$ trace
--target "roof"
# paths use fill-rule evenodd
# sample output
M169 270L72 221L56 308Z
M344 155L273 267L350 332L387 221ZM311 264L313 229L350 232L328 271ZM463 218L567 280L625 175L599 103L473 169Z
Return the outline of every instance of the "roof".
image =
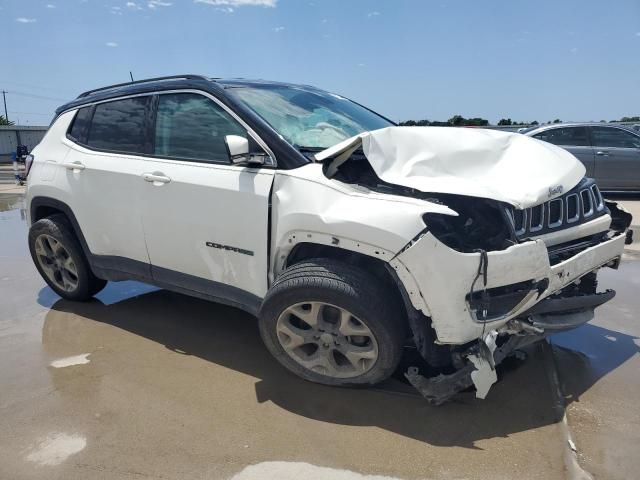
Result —
M56 111L56 116L65 111L86 104L127 95L132 95L154 91L187 88L203 88L217 90L247 86L257 87L262 86L294 86L293 84L264 80L235 78L224 79L191 74L152 78L112 85L83 92L75 99L59 107ZM309 86L305 88L315 88Z
M619 128L637 134L638 132L632 128L631 129L633 122L630 124L613 123L595 122L569 122L563 123L546 124L528 128L521 132L528 135L535 132L561 127L576 127L593 126L604 127Z

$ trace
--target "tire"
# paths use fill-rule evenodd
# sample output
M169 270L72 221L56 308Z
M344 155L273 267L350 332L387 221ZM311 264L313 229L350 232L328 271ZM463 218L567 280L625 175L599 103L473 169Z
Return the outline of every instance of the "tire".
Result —
M62 214L55 214L37 221L30 228L28 237L29 249L34 263L38 271L48 285L61 297L69 300L80 301L87 301L104 288L107 282L96 277L91 270L78 240L67 218Z
M329 259L312 259L292 266L283 272L266 295L259 316L259 327L262 338L268 350L284 367L305 380L333 386L372 386L388 378L396 369L401 359L406 327L406 320L396 294L361 268ZM360 334L346 336L336 329L346 324L346 332L350 333L368 330L367 337ZM313 318L318 307L321 311L316 324L304 322L300 318ZM319 325L328 325L333 328L333 342L324 340L330 336L325 329L320 329ZM322 355L328 356L322 365L315 365ZM372 357L376 349L376 359L358 357L364 355ZM340 318L335 325L331 323L336 316ZM353 363L354 355L357 361Z

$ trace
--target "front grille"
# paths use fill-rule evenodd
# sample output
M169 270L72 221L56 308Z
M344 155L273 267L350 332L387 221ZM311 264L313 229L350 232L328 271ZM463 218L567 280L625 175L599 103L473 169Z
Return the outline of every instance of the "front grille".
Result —
M608 213L602 196L593 179L584 178L577 186L562 196L541 204L523 210L519 209L510 209L510 215L516 236L520 239L536 236L573 227L599 217Z

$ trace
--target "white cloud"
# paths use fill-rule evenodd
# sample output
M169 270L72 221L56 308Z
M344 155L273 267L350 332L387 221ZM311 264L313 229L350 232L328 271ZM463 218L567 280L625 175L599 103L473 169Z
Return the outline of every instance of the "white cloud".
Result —
M142 7L137 4L137 3L129 1L129 2L126 3L126 7L129 9L134 10L142 10Z
M216 6L225 6L234 7L251 6L276 7L278 0L194 0L194 3L201 3Z
M171 2L167 2L160 0L150 0L147 4L148 8L151 9L155 9L158 7L167 7L172 5L172 3Z
M216 8L216 10L221 12L230 14L234 12L234 9L231 7L218 7L220 8Z
M367 17L369 18L382 15L377 11L373 11L368 13L367 12Z
M576 47L574 47L570 49L570 53L575 54L578 52L578 48Z
M113 48L118 47L118 43L114 42L108 42L105 44L107 47L111 47Z
M53 4L48 4L47 3L46 8L50 9L54 9L57 7Z
M17 19L16 17L16 22L23 23L35 23L37 20L34 18L18 17Z
M121 7L117 6L113 6L111 7L110 8L110 12L115 15L122 15Z
M367 65L363 63L359 63L358 66L359 67L364 67Z
M639 37L640 37L640 31L635 34L635 35Z
M278 33L286 29L285 28L284 26L278 26L273 29L274 32Z

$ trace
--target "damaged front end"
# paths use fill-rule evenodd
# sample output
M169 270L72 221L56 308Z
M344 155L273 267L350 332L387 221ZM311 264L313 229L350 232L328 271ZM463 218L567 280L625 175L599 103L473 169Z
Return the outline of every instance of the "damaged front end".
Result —
M531 225L536 226L538 214L525 210L516 213L508 206L493 205L494 216L485 215L490 211L481 201L458 198L458 203L468 201L468 208L453 207L461 216L454 217L426 214L427 228L422 237L394 258L395 267L412 271L425 298L426 309L420 311L412 305L410 321L418 350L429 364L444 367L445 372L435 376L424 376L417 367L410 367L404 376L432 404L439 405L461 391L475 386L477 398L484 398L497 377L495 366L520 349L555 333L575 328L593 319L594 309L615 297L614 290L598 291L597 270L603 267L617 268L625 243L631 243L630 229L631 216L614 203L602 200L592 180L586 178L564 196L557 198L558 203L580 198L575 209L565 209L561 219L576 218L569 223L554 217L552 207L548 203L541 209L547 220L538 222L546 226L538 236L531 235ZM429 265L416 268L419 258L430 258ZM436 345L424 340L432 328ZM518 218L528 215L527 228ZM506 235L499 234L505 228L510 232ZM549 223L557 229L549 231ZM589 191L591 196L580 194Z
M425 201L424 229L388 262L393 275L404 288L403 296L416 348L429 365L443 373L427 377L414 366L405 375L427 400L438 405L460 391L475 385L477 397L483 398L496 380L495 366L520 348L559 331L572 329L592 319L595 308L614 297L615 291L597 292L596 272L600 267L618 267L625 243L629 243L631 216L614 203L604 200L593 180L584 177L585 167L566 150L521 135L476 129L394 127L361 134L316 155L327 177L380 192L414 197ZM436 204L458 214L443 214L434 210Z

